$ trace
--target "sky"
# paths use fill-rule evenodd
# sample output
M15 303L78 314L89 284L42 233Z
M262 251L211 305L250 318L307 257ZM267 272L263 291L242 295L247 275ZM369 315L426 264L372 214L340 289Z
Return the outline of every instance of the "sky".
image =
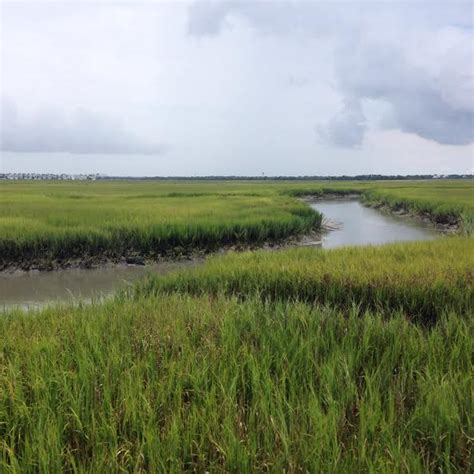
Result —
M91 173L131 176L256 175L270 176L383 174L474 173L474 69L473 6L471 2L446 1L264 1L197 1L89 2L71 1L0 1L0 172Z

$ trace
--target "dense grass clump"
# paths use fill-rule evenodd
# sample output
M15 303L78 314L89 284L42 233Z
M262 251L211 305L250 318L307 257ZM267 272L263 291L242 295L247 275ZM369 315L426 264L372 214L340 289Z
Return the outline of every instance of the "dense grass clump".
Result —
M13 186L7 186L0 195L0 268L17 265L27 267L32 263L66 263L71 260L96 257L111 260L136 254L154 259L168 255L173 256L192 253L198 250L215 250L219 247L236 244L261 244L267 241L277 241L320 228L321 215L307 206L287 196L274 195L270 197L231 193L212 195L208 193L177 196L167 193L161 195L146 193L135 183L114 187L109 183L96 186L72 184L58 188L53 184L39 185L32 183L25 193Z
M472 214L461 201L451 202L449 200L433 199L432 193L425 193L425 197L417 193L410 192L402 194L388 190L370 190L363 193L363 201L368 204L372 203L386 205L394 210L406 210L418 215L425 215L431 219L434 223L447 224L453 224L463 226L465 230L470 231L472 228Z
M362 311L367 309L389 312L396 310L404 311L409 318L431 322L448 309L464 315L472 310L474 299L474 239L466 237L452 237L429 242L394 244L377 247L351 247L325 251L308 248L299 248L276 252L250 252L211 258L203 267L162 277L152 277L137 286L134 291L138 296L179 291L198 295L223 293L243 297L259 294L263 299L280 300L298 300L313 303L330 304L342 309L349 309L355 302Z
M471 462L473 433L472 356L473 321L448 312L430 330L411 324L402 313L394 312L389 320L376 313L341 312L327 307L285 302L265 303L258 298L248 298L245 302L221 297L175 295L119 300L98 306L50 309L37 313L11 313L0 317L0 472L57 472L67 470L81 472L180 472L184 471L237 472L437 472L468 471Z

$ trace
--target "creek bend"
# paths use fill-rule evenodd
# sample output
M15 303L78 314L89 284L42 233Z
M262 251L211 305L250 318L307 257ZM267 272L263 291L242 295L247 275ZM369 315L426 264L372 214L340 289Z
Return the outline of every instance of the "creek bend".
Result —
M5 308L20 307L26 309L40 307L50 303L66 302L71 303L80 301L88 302L111 295L120 288L150 273L165 274L175 270L189 268L200 263L192 261L163 262L145 266L133 265L110 265L89 269L79 269L75 268L42 272L0 272L0 311ZM348 245L378 245L391 242L434 239L439 235L432 226L416 220L381 212L364 206L357 199L331 199L309 202L311 207L323 213L329 226L332 230L323 234L321 241L317 246L331 248Z
M356 199L330 199L310 202L311 207L324 215L331 230L323 235L321 246L325 248L332 248L349 245L379 245L394 242L428 240L436 238L440 235L431 225L415 219L382 212L379 210L364 206Z

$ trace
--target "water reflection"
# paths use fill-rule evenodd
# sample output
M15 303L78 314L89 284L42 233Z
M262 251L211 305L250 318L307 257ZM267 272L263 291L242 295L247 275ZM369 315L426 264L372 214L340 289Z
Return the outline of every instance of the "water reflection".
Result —
M439 235L431 225L408 218L385 214L377 210L363 206L359 201L333 200L329 201L320 201L310 204L313 208L323 213L330 223L334 225L334 229L323 236L322 243L323 248L332 248L347 245L366 245L371 244L375 245L399 241L427 240L435 238Z

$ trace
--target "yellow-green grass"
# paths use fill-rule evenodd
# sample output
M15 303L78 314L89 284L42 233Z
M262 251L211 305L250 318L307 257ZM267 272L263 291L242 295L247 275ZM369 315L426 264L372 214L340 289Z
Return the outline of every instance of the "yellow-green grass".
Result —
M355 304L362 310L370 309L388 312L401 309L409 318L431 322L448 309L461 314L471 314L474 300L474 239L467 237L447 237L433 241L385 245L377 247L349 247L331 250L318 250L310 248L298 248L276 252L258 252L234 253L209 259L205 265L186 272L180 272L162 277L151 277L138 285L133 291L138 297L151 294L169 293L177 291L200 295L221 293L243 297L258 295L264 299L276 300L298 300L312 303L329 304L346 310Z
M450 237L428 242L333 250L302 249L234 254L211 258L204 267L161 278L152 278L100 305L53 307L34 312L8 311L0 316L0 472L348 472L468 472L473 462L474 417L473 298L474 240L468 237ZM330 183L171 183L167 182L109 183L1 183L0 190L0 243L41 236L44 254L55 248L75 252L76 235L99 235L121 224L143 242L150 225L164 233L179 227L181 237L200 225L201 238L220 246L223 233L212 234L211 227L235 222L248 232L257 221L266 239L271 228L300 216L305 221L308 208L289 194L356 191L410 199L409 203L438 202L462 206L462 215L472 215L471 182L432 182ZM103 247L86 246L80 251L125 251L128 247L104 234ZM26 220L14 228L5 223L10 219Z
M28 266L34 261L61 262L88 257L118 258L128 254L139 254L153 258L167 253L176 254L198 248L212 250L220 246L237 243L261 243L267 240L278 240L305 232L320 226L320 216L295 198L303 194L344 193L359 192L366 201L390 205L395 208L403 207L416 212L429 214L436 221L462 224L466 230L471 229L474 215L473 180L438 181L335 182L252 181L203 182L133 181L80 183L76 182L0 182L0 267L12 266Z
M38 260L62 261L89 256L103 256L114 258L133 253L154 257L170 252L176 253L201 249L214 249L220 246L237 243L261 243L268 240L279 240L308 231L319 226L321 217L318 213L291 197L282 195L254 195L229 193L188 195L183 196L176 193L153 194L149 191L160 186L146 186L143 191L140 184L124 183L118 186L112 185L69 186L41 185L34 183L31 188L8 186L1 195L0 218L0 266Z
M384 204L395 210L404 209L419 215L424 215L428 216L436 223L458 224L466 232L472 232L474 225L474 214L472 209L474 202L474 189L461 189L457 188L449 189L443 188L447 195L439 195L436 189L431 189L401 189L372 190L365 192L363 198L365 202L369 203Z
M471 466L474 418L472 341L474 336L474 321L447 311L430 329L410 323L404 314L394 311L391 318L376 313L340 312L329 307L286 302L266 303L255 297L245 299L174 294L130 300L120 299L97 306L53 308L36 313L11 312L0 317L0 472L348 472L468 472Z
M472 232L474 225L474 180L430 180L428 181L386 181L357 183L353 182L330 182L324 185L311 185L292 187L288 192L292 195L298 196L308 194L323 194L327 192L334 192L343 194L351 192L356 192L360 194L363 201L369 204L379 204L386 205L394 210L403 209L419 215L430 217L433 223L446 223L459 225L463 231Z

